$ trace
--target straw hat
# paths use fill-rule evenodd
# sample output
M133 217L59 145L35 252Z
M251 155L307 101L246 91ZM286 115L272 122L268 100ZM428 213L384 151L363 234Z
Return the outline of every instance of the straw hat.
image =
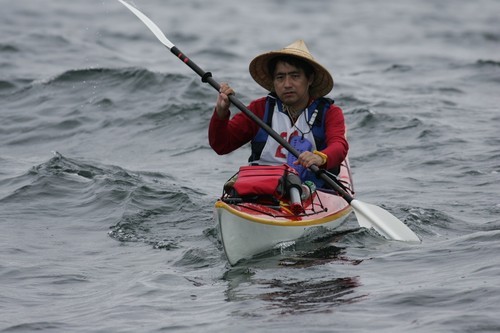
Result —
M312 97L322 97L328 94L332 89L334 84L333 79L328 70L314 60L303 40L298 40L280 50L273 51L259 55L252 60L249 66L249 70L251 75L256 82L267 90L272 91L274 90L273 79L271 75L268 71L268 64L270 60L278 56L285 55L290 55L301 59L309 63L314 69L314 80L310 88L310 93Z

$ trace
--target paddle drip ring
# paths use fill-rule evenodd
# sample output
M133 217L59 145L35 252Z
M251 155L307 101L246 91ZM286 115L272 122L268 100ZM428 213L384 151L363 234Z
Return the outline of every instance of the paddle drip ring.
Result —
M201 78L201 80L203 83L207 83L208 82L208 78L212 77L212 73L210 72L205 72Z

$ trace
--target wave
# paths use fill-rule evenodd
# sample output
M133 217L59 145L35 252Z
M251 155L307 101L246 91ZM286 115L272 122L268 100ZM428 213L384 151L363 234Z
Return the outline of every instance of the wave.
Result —
M380 130L393 131L398 132L410 129L413 131L417 128L420 128L424 126L424 122L418 118L405 115L397 115L381 112L375 112L371 107L362 107L349 110L346 115L349 119L350 127L349 129L354 131L375 129Z
M142 68L132 67L127 68L93 68L69 70L45 82L44 85L56 85L74 83L81 83L103 81L112 86L116 85L125 87L131 90L140 89L150 89L161 90L167 84L180 84L191 81L186 76L175 74L167 74L155 72Z
M78 93L82 90L89 90L106 87L108 89L119 87L129 92L137 90L143 90L152 91L158 94L165 91L168 86L173 85L188 85L191 79L183 75L158 73L143 68L131 67L126 68L100 68L70 69L52 78L44 80L32 80L27 82L15 92L11 93L11 98L17 98L27 96L37 89L46 89L55 88L70 92L74 95L76 88ZM4 85L9 88L15 85L12 81L4 81Z
M3 125L4 143L11 145L24 145L36 142L51 142L72 139L77 145L78 135L86 137L91 133L106 135L110 128L117 128L121 131L126 128L130 131L142 133L153 130L172 127L174 131L184 128L178 124L183 123L197 128L183 130L188 132L202 130L201 125L208 122L215 98L213 91L203 86L191 77L181 75L153 72L145 69L132 67L133 68L95 68L68 70L48 80L24 82L21 87L9 80L0 81L0 93L4 100ZM180 123L172 122L174 116Z
M50 321L39 321L35 322L23 323L4 328L1 332L24 332L45 331L62 331L71 330L70 325L66 323L62 322Z
M3 216L14 215L19 219L24 216L26 220L48 218L53 219L53 223L75 221L88 227L93 224L95 228L109 227L109 236L121 242L143 242L159 249L171 249L179 247L178 243L182 239L180 230L190 230L189 226L204 221L211 225L210 209L200 209L200 203L209 203L200 200L202 193L179 185L175 178L169 175L157 172L133 172L117 166L110 166L84 160L68 158L56 152L55 156L46 162L35 166L20 176L0 180L0 186L4 193L0 201ZM171 232L174 227L178 232Z
M122 100L135 96L145 103L149 103L166 100L168 106L177 104L183 106L188 102L193 105L193 101L206 100L214 101L214 92L201 84L198 80L191 75L185 75L155 72L142 68L130 67L128 68L93 68L68 70L52 78L46 80L24 81L0 81L0 94L2 85L8 93L4 95L6 101L11 101L14 106L20 103L25 107L31 105L35 106L40 104L40 99L55 98L73 103L89 103L100 108L112 108ZM19 87L13 91L13 87Z
M482 87L486 91L490 91L488 90L496 87L484 85L490 82L494 83L496 85L500 83L500 60L494 59L480 58L473 62L457 63L452 64L449 66L449 70L454 72L458 76L462 83L464 82L468 83L474 87Z
M428 33L429 38L435 38L443 40L446 43L450 43L456 45L466 45L477 46L481 45L486 46L490 44L497 44L500 40L500 33L493 30L489 31L485 30L468 30L458 31L459 30L451 32L437 32Z
M481 59L477 61L476 64L481 67L486 66L486 67L491 66L496 67L500 67L500 61L492 60L483 60Z
M0 80L0 91L7 90L11 90L17 87L12 81L2 80Z
M20 52L20 49L16 46L12 44L0 43L0 53L16 53Z
M395 72L400 73L409 72L415 69L412 66L400 64L393 64L393 65L385 69L383 72Z

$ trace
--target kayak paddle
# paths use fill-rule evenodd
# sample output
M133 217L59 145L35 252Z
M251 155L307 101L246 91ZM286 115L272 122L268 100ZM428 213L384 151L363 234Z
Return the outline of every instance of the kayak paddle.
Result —
M401 221L387 211L375 205L362 202L355 199L318 167L314 165L310 167L310 170L323 180L349 203L353 209L357 218L359 225L366 228L372 228L386 238L395 240L420 242L419 237ZM168 48L172 53L193 70L201 77L202 82L210 84L215 90L220 91L220 84L213 79L211 73L203 70L184 54L170 41L166 37L157 25L139 10L126 2L122 0L117 0L133 13L149 28L162 44ZM298 158L299 152L261 119L253 113L241 102L233 95L228 95L230 102L243 112L263 129L273 138L293 155Z

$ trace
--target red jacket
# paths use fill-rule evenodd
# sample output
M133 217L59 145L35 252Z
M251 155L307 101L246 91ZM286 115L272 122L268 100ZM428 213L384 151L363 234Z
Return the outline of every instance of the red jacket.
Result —
M235 114L231 120L229 115L224 119L220 119L214 110L209 127L209 143L212 148L217 154L221 155L229 153L249 142L255 137L260 127L252 120L242 112ZM346 157L348 150L348 143L345 136L346 131L343 113L340 107L332 104L325 116L325 140L326 148L321 151L328 156L326 167L328 169L339 166ZM265 111L266 98L264 97L250 103L248 109L258 116L259 118L263 119Z

